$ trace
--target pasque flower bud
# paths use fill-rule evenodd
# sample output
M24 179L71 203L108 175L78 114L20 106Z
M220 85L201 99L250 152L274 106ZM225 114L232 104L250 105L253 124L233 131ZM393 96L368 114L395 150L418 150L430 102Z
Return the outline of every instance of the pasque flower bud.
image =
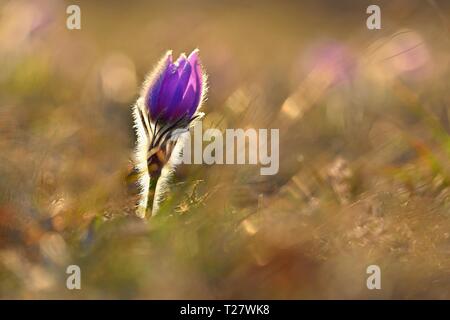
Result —
M170 50L164 57L157 73L149 84L145 99L145 104L149 111L151 120L155 121L159 120L164 123L174 122L180 119L191 119L199 106L204 90L204 82L202 69L199 60L199 51L195 50L187 57L183 53L174 63Z
M174 63L171 50L167 52L147 78L142 89L141 95L133 109L134 120L137 137L137 144L135 154L135 166L140 175L139 182L141 189L140 199L138 205L137 215L144 218L149 199L151 186L155 184L154 198L152 210L155 214L160 197L158 191L165 182L167 174L172 171L173 165L170 160L171 155L178 156L179 151L174 151L180 143L175 135L189 128L191 122L203 116L199 111L206 94L206 75L199 61L199 52L197 48L188 57L182 53Z

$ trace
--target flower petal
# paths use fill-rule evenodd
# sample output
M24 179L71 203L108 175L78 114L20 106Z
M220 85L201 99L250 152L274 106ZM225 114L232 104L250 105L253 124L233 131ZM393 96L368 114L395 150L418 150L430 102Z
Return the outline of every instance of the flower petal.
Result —
M172 63L169 67L161 86L158 102L158 107L165 111L162 112L162 117L165 118L170 115L171 111L169 108L169 104L171 101L177 87L180 76L178 72L178 66Z
M161 89L164 78L165 79L168 68L172 63L172 54L170 50L163 59L164 61L163 65L160 71L156 76L156 78L149 91L146 100L146 104L149 109L150 113L152 117L158 117L162 110L161 106L159 106L158 102Z
M198 106L198 103L196 103L198 93L191 84L186 91L186 92L181 103L181 107L190 118L195 112Z
M171 111L171 119L175 120L187 113L187 109L182 107L181 103L191 76L192 68L190 63L186 63L183 69L178 82L177 87L169 107Z
M198 57L198 50L194 50L191 54L188 59L193 69L188 85L188 90L187 88L185 96L182 101L187 104L188 112L189 116L192 116L196 111L199 105L202 94L203 88L203 75L200 63Z

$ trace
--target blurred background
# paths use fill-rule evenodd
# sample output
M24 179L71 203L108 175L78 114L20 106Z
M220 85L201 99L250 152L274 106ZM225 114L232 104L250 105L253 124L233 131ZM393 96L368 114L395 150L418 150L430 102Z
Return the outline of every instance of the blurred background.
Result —
M19 299L96 299L252 299L450 299L450 68L450 2L442 0L342 1L28 1L0 1L0 297ZM183 165L177 170L160 214L144 222L134 217L135 187L127 180L135 138L130 111L146 74L169 48L177 55L198 48L210 81L203 128L280 128L280 172L274 176L260 176L257 165ZM66 7L72 3L81 7L81 30L66 29ZM66 268L73 263L81 267L81 290L66 289ZM367 8L371 3L380 5L382 30L367 30ZM382 290L366 289L366 267L380 265Z

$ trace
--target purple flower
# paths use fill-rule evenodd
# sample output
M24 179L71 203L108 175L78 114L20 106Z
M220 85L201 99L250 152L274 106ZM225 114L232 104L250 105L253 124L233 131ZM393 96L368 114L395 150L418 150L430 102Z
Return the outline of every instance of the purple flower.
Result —
M205 89L204 75L199 60L199 52L197 48L187 58L185 54L181 54L174 63L171 50L164 56L159 66L150 79L150 83L146 93L145 104L148 109L151 120L166 123L171 123L183 120L190 121L201 104Z

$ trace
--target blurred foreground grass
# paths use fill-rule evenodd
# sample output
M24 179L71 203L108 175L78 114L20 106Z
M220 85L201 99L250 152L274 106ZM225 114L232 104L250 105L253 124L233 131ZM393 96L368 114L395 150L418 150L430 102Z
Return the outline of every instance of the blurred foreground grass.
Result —
M0 36L0 270L0 298L286 298L450 298L450 232L449 7L445 1L381 1L383 27L379 32L365 29L367 1L316 1L182 2L79 2L82 10L82 30L70 31L65 28L65 3L56 1L7 1L1 3ZM157 216L145 222L133 217L134 191L126 181L134 138L129 108L137 96L140 81L165 50L188 51L198 46L211 81L203 126L225 128L280 128L280 172L275 176L260 176L256 166L182 166L177 170L168 198ZM65 269L70 264L82 267L82 290L67 291ZM382 271L382 290L366 290L367 265L378 264Z

